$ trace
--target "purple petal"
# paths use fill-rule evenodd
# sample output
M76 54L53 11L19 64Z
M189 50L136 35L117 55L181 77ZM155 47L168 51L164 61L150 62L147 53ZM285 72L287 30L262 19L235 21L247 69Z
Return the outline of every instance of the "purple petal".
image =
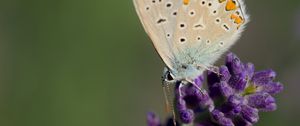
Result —
M176 107L178 111L182 111L187 109L186 103L184 99L183 98L179 98L178 100L177 98L177 102Z
M211 114L213 120L220 125L225 126L234 126L234 125L231 119L226 117L225 117L224 113L223 113L220 111L216 109L212 111Z
M204 76L202 75L198 77L194 80L195 84L199 86L200 87L202 87L202 85L204 81Z
M239 92L240 92L244 91L247 84L247 79L246 72L243 72L239 74L235 74L237 75L231 77L229 81L229 85L234 89Z
M213 101L206 91L204 89L203 94L201 93L202 94L200 98L199 96L200 102L201 107L207 107L209 111L212 111L213 110L215 106L214 107L214 102Z
M161 126L160 121L160 119L154 114L156 113L150 112L147 114L147 125L150 126Z
M255 73L252 78L252 82L256 85L263 85L267 84L273 80L275 78L276 74L273 70L266 70L262 71L256 72Z
M283 85L281 83L277 82L271 82L267 84L260 87L262 92L266 92L271 94L273 94L271 95L276 94L282 91L283 89Z
M207 74L207 83L208 87L210 87L216 83L220 82L220 79L218 75L210 71L208 71Z
M220 88L219 87L219 83L214 83L213 85L209 86L209 96L213 98L215 98L221 96Z
M254 64L250 63L246 63L248 64L245 64L245 69L247 72L248 78L251 79L253 77L255 70Z
M236 95L234 95L230 96L227 100L226 105L225 104L222 108L222 112L226 113L226 115L230 116L234 116L238 115L241 111L242 110L241 105L243 104L244 98L240 96Z
M184 110L180 111L179 112L179 116L182 122L186 124L191 123L194 119L194 114L193 110L189 109Z
M243 118L251 123L255 123L258 122L259 119L258 110L247 105L242 105L242 109L241 114Z
M253 94L249 96L248 97L248 105L251 105L249 106L254 107L263 111L272 111L276 110L276 106L277 107L275 102L275 98L273 98L270 94L266 93L255 93L257 94Z
M244 67L242 62L240 60L235 54L231 53L229 53L226 58L226 65L231 73L234 74L239 74L244 71Z
M201 100L206 100L204 99L202 99L202 93L197 89L193 87L195 86L190 86L189 89L185 90L186 91L185 93L186 95L182 98L185 100L186 104L187 104L192 107L195 108L199 106L199 102L203 101ZM190 92L187 92L188 91Z
M232 95L228 98L227 103L232 106L237 106L241 105L244 101L244 98L238 95Z
M200 90L193 85L191 84L187 84L189 85L184 85L183 89L182 87L183 91L182 89L183 94L185 94L187 96L191 95L196 96L201 95L201 94Z
M231 53L228 53L226 56L225 63L228 68L231 69L231 65L235 57L236 57L235 54Z
M229 71L227 67L225 66L221 66L219 71L220 71L221 76L220 79L222 81L229 81L229 80L231 76Z
M221 94L225 97L228 97L234 93L233 89L226 83L228 82L223 81L222 80L220 84L219 82L219 86Z

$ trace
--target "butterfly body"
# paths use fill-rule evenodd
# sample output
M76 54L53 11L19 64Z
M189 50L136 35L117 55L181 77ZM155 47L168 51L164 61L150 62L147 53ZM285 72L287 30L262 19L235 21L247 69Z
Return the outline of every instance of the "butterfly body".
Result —
M193 80L209 67L226 51L234 44L239 37L249 19L245 12L245 9L242 1L232 0L134 0L135 7L141 21L147 33L150 37L156 50L166 65L171 74L175 80Z

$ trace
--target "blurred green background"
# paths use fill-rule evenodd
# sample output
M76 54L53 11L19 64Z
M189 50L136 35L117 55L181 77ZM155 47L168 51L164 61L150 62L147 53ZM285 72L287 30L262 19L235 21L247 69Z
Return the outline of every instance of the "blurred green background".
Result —
M140 23L136 14L131 0L120 0L116 1L110 0L0 0L0 113L0 126L7 126L139 126L145 126L146 111L156 111L163 119L165 116L163 94L160 82L160 77L164 66L151 44ZM230 50L239 55L243 61L250 61L254 63L257 69L273 68L278 74L277 80L285 84L285 90L277 97L278 111L269 113L260 113L261 119L256 126L277 126L298 124L300 115L299 83L300 67L300 9L300 0L295 0L245 0L252 20L239 42Z

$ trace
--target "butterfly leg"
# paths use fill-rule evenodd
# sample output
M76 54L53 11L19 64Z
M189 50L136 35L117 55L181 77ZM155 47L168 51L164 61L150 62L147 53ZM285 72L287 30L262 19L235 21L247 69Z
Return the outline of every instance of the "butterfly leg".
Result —
M201 93L203 96L205 94L205 90L204 92L193 80L188 80L187 78L187 82L191 84L197 88Z
M184 85L185 84L180 83L178 88L179 96L182 97L182 91L181 90Z
M219 68L215 66L212 65L208 66L200 64L197 64L197 67L205 68L204 69L214 73L220 76L221 76L220 71L219 73Z

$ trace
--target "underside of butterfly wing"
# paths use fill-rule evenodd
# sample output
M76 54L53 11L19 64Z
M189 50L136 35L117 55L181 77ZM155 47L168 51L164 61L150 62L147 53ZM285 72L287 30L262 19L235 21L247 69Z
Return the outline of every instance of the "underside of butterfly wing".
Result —
M218 58L234 44L239 37L249 19L245 12L244 6L241 0L240 1L234 0L191 0L187 3L182 5L178 10L177 20L175 25L176 29L174 32L173 43L173 52L176 60L175 69L173 72L177 77L181 79L188 78L193 79L201 74L205 70L209 68Z
M134 0L135 6L141 21L147 33L150 37L157 51L172 73L176 79L193 79L204 71L208 67L216 61L228 48L234 44L239 37L249 19L245 12L245 8L242 0L165 0Z
M174 58L175 58L172 47L174 46L171 40L172 36L172 34L175 30L174 26L176 22L176 16L178 13L176 8L180 7L183 3L178 1L180 0L133 0L136 10L143 25L145 30L151 39L154 46L157 51L169 69L175 69L173 65L174 65Z

